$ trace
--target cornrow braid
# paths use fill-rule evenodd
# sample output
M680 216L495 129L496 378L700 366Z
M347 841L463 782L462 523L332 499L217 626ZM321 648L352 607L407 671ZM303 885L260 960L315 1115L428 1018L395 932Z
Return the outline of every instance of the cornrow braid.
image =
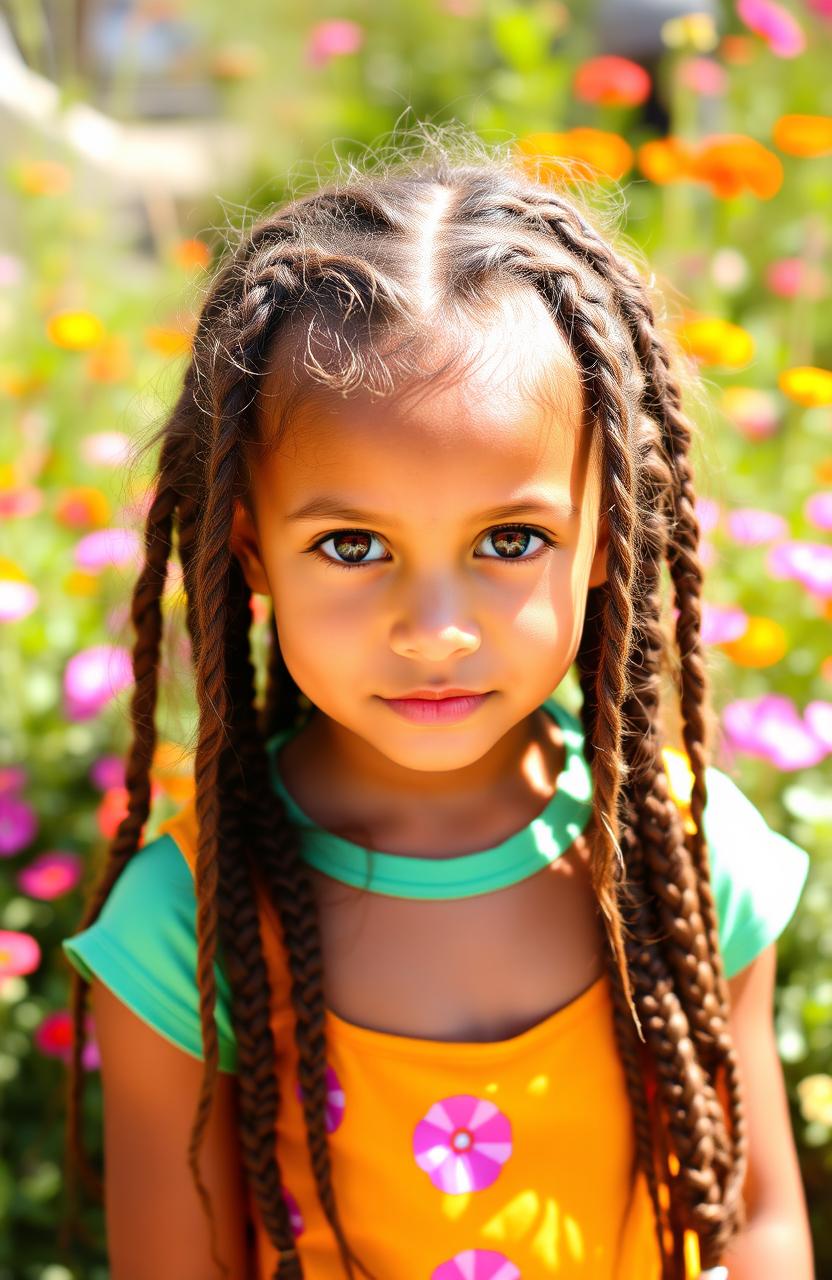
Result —
M358 385L388 391L404 376L439 376L409 359L426 350L443 318L482 317L504 289L534 288L568 343L583 384L585 422L599 437L602 459L601 507L610 527L606 583L590 590L575 661L583 694L584 749L593 774L593 816L588 830L593 888L605 921L615 1033L633 1114L638 1164L648 1179L664 1280L678 1280L682 1232L697 1230L703 1267L714 1266L742 1224L747 1142L737 1060L728 1029L728 1004L704 831L707 682L700 631L702 579L690 457L691 434L669 348L659 336L647 290L632 265L598 234L573 201L519 171L513 155L457 160L439 139L430 155L404 158L394 169L327 185L267 215L248 231L216 272L200 317L182 396L165 427L156 495L146 521L146 561L134 593L134 738L128 766L129 805L82 926L92 923L140 838L148 814L161 624L160 598L174 531L182 564L199 714L195 777L199 837L196 868L198 984L205 1067L189 1151L193 1177L209 1219L212 1211L196 1165L218 1072L215 963L220 947L228 970L232 1022L239 1050L240 1140L246 1177L278 1259L278 1280L303 1276L283 1193L275 1130L282 1104L257 894L265 891L278 913L287 955L306 1138L317 1191L348 1277L371 1274L352 1252L336 1206L325 1125L326 1044L321 941L314 893L283 805L270 785L266 739L299 719L310 702L285 666L275 615L271 613L264 705L255 707L250 595L230 546L234 505L248 496L248 443L271 447L258 394L284 328L320 329L331 337L325 362L306 346L307 378L345 395ZM694 777L690 811L696 831L685 832L668 788L660 726L661 570L666 562L674 588L683 738ZM71 1114L79 1112L83 979L75 974ZM727 1087L730 1133L716 1087Z

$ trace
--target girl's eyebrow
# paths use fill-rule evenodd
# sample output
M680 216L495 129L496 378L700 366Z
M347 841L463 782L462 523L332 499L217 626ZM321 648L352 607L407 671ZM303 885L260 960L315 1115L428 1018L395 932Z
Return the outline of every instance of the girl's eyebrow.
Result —
M554 516L562 520L571 520L580 516L580 508L564 497L535 493L470 516L470 522L497 520L517 515L534 513L541 516ZM325 518L335 518L358 522L376 523L391 526L401 523L398 517L371 512L351 506L335 495L318 495L286 516L288 522Z

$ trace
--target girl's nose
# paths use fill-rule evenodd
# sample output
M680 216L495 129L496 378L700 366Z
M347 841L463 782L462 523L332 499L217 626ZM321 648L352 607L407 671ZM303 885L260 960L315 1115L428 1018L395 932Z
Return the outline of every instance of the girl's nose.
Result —
M467 609L457 584L446 581L441 583L435 580L407 593L407 601L399 610L391 631L390 648L399 656L440 662L458 655L472 653L478 649L481 642L479 628L467 614Z

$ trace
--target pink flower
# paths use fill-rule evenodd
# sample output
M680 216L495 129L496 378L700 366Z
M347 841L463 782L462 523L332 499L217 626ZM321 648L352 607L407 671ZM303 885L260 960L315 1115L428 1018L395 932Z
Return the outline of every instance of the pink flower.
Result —
M126 765L124 759L117 755L105 755L94 762L90 769L90 778L96 788L102 792L114 788L125 788Z
M792 58L802 53L806 46L806 39L802 29L796 19L785 8L771 0L737 0L736 8L738 15L748 28L763 38L777 57Z
M15 285L21 282L24 276L24 265L21 259L8 254L0 254L0 286L8 286Z
M753 546L769 542L787 533L788 527L786 520L778 514L761 509L751 508L738 508L729 513L727 520L728 531L733 539L741 545Z
M66 1010L59 1010L45 1016L34 1032L33 1041L37 1048L44 1056L58 1058L65 1062L70 1062L73 1040L73 1028L71 1014ZM82 1051L82 1066L87 1070L100 1068L100 1056L98 1046L91 1034L93 1025L92 1017L88 1014L85 1021L86 1034L90 1036Z
M82 872L82 860L77 854L67 851L54 850L41 853L27 866L18 873L17 882L20 888L31 897L43 900L52 900L61 896L72 890L79 883Z
M722 409L745 438L752 442L769 438L776 433L780 424L780 408L775 398L770 392L751 387L733 386L725 389L722 394Z
M772 548L767 559L767 568L773 577L791 579L799 581L810 591L824 597L832 597L832 546L804 541L789 541Z
M735 640L744 634L748 626L748 615L739 607L721 606L703 600L702 607L701 637L704 644L719 644Z
M99 645L82 650L71 658L67 664L64 674L65 714L70 721L81 721L97 715L106 704L123 689L133 682L132 660L129 651L124 648L107 645Z
M25 485L17 488L0 491L0 519L7 519L25 517L36 514L43 508L44 500L42 491L33 485Z
M777 296L785 298L803 296L809 300L817 300L823 297L826 291L826 278L820 268L797 257L779 259L769 264L764 274L765 283L769 290Z
M34 809L19 796L11 792L0 793L0 857L9 857L15 855L31 843L38 830L38 820Z
M829 747L801 717L791 699L783 695L768 694L755 698L734 700L723 708L722 719L729 747L766 760L784 772L814 766L829 753ZM820 720L820 713L814 712L815 716Z
M832 0L805 0L807 7L823 18L832 19Z
M724 68L715 59L704 57L687 58L680 66L679 73L681 83L693 92L705 96L721 96L727 88L728 79Z
M0 767L0 793L9 792L15 793L19 791L25 786L28 779L28 774L24 767L19 765L10 765L12 766Z
M109 566L117 566L137 563L141 553L141 542L137 532L124 528L107 528L94 531L81 538L75 548L75 564L88 571L94 572Z
M449 1096L433 1104L423 1119L416 1125L413 1138L413 1150L416 1163L427 1173L433 1185L443 1193L455 1195L481 1190L491 1185L498 1177L502 1166L512 1154L512 1134L509 1119L490 1101L466 1094Z
M0 979L12 976L24 976L37 970L41 961L41 949L36 939L29 934L11 930L0 930Z
M706 534L712 532L718 524L720 516L720 507L719 503L711 499L703 497L697 497L695 504L695 512L699 526L700 534Z
M39 594L37 590L32 584L17 578L0 578L0 622L14 622L22 620L31 614L36 608L39 602Z
M814 736L827 746L828 751L832 752L832 702L820 700L815 700L807 704L804 713L804 718Z
M521 1272L505 1255L496 1251L479 1249L469 1249L457 1254L441 1264L432 1272L431 1280L520 1280Z
M356 52L362 47L364 40L364 30L358 23L345 19L332 19L316 23L312 28L309 35L306 52L307 63L314 67L324 66L334 57L348 55Z
M326 1077L326 1097L325 1126L328 1134L335 1132L342 1122L345 1109L345 1096L336 1072L331 1066L327 1066ZM303 1099L303 1092L299 1082L296 1082L296 1096L302 1103Z
M131 448L130 438L124 432L114 431L105 431L89 434L81 438L79 449L82 460L89 464L110 467L119 467L128 460Z
M810 496L804 505L804 512L808 520L824 531L832 531L832 491L822 491Z

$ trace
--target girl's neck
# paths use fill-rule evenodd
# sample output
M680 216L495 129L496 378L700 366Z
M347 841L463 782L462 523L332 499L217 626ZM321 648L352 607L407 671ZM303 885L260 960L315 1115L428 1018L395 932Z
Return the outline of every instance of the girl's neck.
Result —
M466 769L433 773L406 770L315 709L306 723L279 751L276 765L285 786L302 810L319 826L370 847L425 856L448 854L459 840L469 848L491 848L527 824L543 810L554 792L565 754L560 729L549 714L539 708L500 740L487 754Z

